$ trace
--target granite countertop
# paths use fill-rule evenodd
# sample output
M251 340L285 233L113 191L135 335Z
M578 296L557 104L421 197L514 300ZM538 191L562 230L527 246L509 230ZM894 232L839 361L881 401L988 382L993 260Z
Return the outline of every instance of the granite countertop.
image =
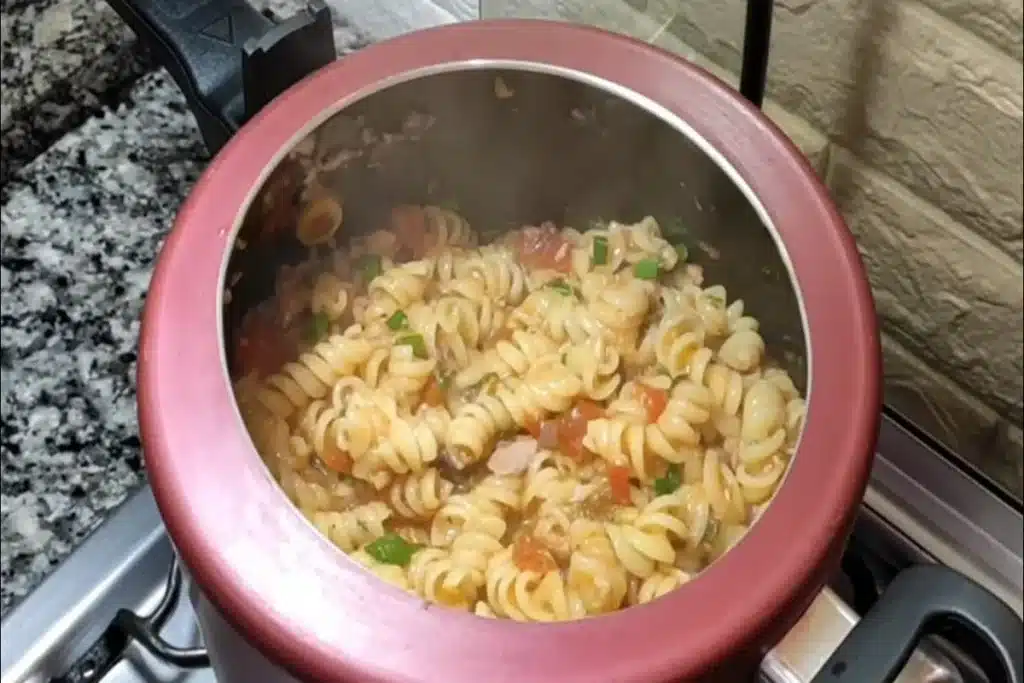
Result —
M203 169L207 155L183 98L164 72L152 69L105 6L89 0L46 0L32 4L13 0L3 6L3 119L4 163L2 221L2 335L0 341L2 436L2 486L0 497L0 609L4 613L45 577L143 481L134 392L139 319L154 260L180 203ZM337 45L341 54L414 28L472 18L475 6L451 0L444 5L423 1L392 7L362 0L332 0ZM294 12L299 0L270 0L270 8L283 17ZM98 75L94 63L102 62L108 71Z
M3 102L0 130L2 161L0 165L0 183L4 183L19 169L65 133L119 99L121 93L150 68L149 60L137 48L130 32L106 3L96 0L8 0L3 4L0 32L3 44L1 85Z
M2 209L2 358L2 461L0 595L4 611L53 569L142 479L136 421L134 379L139 318L153 261L180 201L200 173L205 152L186 107L163 73L144 77L117 108L92 119L21 170L8 184L8 198Z

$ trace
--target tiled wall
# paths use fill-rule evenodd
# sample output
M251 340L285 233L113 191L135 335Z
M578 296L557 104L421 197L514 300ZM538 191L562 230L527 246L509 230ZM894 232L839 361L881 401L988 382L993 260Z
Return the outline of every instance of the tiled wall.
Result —
M767 111L807 154L830 187L856 236L871 277L884 335L887 399L975 462L1019 496L1023 487L1022 310L1024 306L1022 219L1022 6L1018 0L784 0L776 2ZM554 17L593 24L633 35L690 58L734 84L740 61L746 0L508 0L483 2L489 16Z

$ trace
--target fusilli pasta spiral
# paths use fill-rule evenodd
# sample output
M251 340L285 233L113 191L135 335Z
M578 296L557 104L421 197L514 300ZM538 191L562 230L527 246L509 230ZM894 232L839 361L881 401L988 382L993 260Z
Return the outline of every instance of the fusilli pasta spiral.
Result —
M512 549L505 549L492 559L487 571L486 592L489 606L496 616L504 617L519 621L555 621L584 617L585 613L577 598L569 594L563 576L555 570L541 574L531 571L518 569L512 559Z
M267 378L256 394L256 399L279 418L289 418L294 411L304 408L312 400L323 398L338 379L351 374L368 358L372 350L371 344L364 339L354 336L333 335L314 346L307 352L300 355L297 361L286 363L280 372Z
M333 249L342 237L340 197L319 223L311 218L297 228L301 242L318 245L304 262L283 268L276 280L277 296L243 322L233 366L239 412L258 452L286 494L321 533L372 575L429 601L491 618L549 622L598 615L655 600L681 587L741 539L781 486L798 442L808 408L789 373L771 365L759 322L720 286L705 286L703 269L666 240L653 216L631 223L611 221L582 232L547 223L514 231L495 244L482 245L464 217L447 208L413 205L397 206L384 228L350 238L346 249ZM253 333L271 324L284 328L277 346ZM323 188L306 189L307 207L323 200Z
M401 480L392 484L388 493L388 499L393 510L400 516L411 519L428 520L443 504L450 494L453 487L451 483L443 479L435 468L430 468L421 472L408 475Z
M321 532L340 548L346 552L350 552L385 534L384 523L392 514L386 503L375 501L345 512L332 511L314 513L312 522Z

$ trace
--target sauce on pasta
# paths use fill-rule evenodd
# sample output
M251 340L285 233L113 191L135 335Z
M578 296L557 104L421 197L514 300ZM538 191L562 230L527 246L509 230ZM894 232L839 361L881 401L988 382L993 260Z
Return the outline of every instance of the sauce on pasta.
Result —
M787 373L768 364L757 320L745 314L742 300L728 301L723 287L704 284L701 267L686 262L686 250L668 243L650 216L635 224L609 223L584 232L548 224L516 230L485 246L461 215L440 207L403 206L392 211L391 226L333 249L342 209L319 202L298 237L312 247L308 261L280 273L274 298L245 317L234 354L237 401L254 443L285 492L308 519L338 547L377 576L431 601L484 616L536 621L573 620L647 602L679 587L736 543L775 493L795 449L806 406Z

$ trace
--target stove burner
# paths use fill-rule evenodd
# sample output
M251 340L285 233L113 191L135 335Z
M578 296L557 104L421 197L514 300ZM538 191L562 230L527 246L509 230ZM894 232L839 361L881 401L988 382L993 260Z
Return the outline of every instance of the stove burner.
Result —
M149 489L140 490L35 591L8 615L0 626L3 640L0 683L214 683L189 600L183 599L181 574ZM799 624L764 660L760 677L763 683L806 683L834 672L820 671L836 647L902 570L917 564L941 563L954 568L991 591L1020 615L1023 610L1024 546L1022 514L888 416L884 415L871 483L842 563L840 575L818 597ZM994 683L966 653L980 650L954 632L922 641L897 680L904 683Z
M51 679L50 683L81 683L85 681L101 681L124 656L133 641L164 662L184 670L202 669L210 666L210 661L205 649L201 647L177 647L164 640L161 633L169 618L177 607L180 597L182 578L178 558L173 556L159 605L147 616L143 617L128 609L119 609L112 622L93 646L72 665L66 674Z

